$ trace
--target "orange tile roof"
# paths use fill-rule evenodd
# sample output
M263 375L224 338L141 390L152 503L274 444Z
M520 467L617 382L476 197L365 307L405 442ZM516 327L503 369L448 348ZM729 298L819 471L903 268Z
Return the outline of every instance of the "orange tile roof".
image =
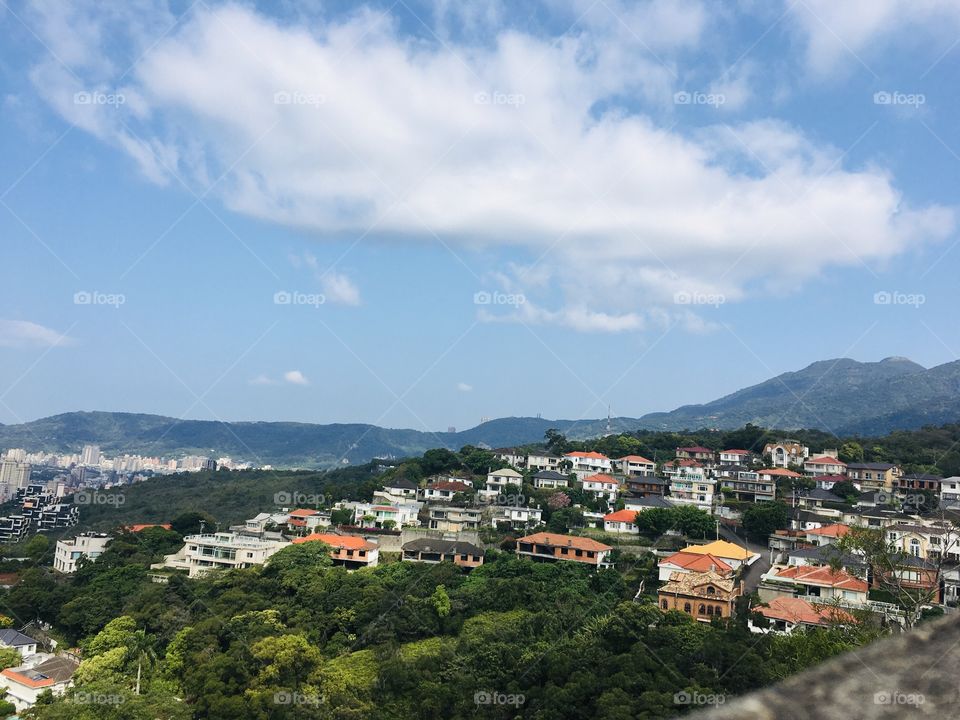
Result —
M330 533L314 533L304 537L292 539L293 544L300 544L308 542L318 541L328 545L333 548L338 548L372 550L377 548L378 546L371 543L360 537L344 535L338 535Z
M835 571L830 567L808 566L790 566L776 573L775 578L791 579L803 584L832 587L862 592L866 593L869 589L866 582L841 570Z
M594 459L599 459L610 460L607 456L600 453L592 451L588 452L580 451L573 451L564 455L564 457L574 457Z
M533 543L558 547L572 547L576 549L594 551L608 551L614 548L589 538L544 532L534 533L536 534L518 538L517 542Z
M807 534L828 537L842 537L850 532L850 527L844 524L839 523L835 523L818 528L807 530Z
M595 482L611 484L618 484L617 480L611 476L604 474L594 474L584 479L583 482Z
M767 468L759 471L759 474L763 474L784 477L793 477L797 478L804 476L792 470L782 468Z
M671 564L695 572L705 572L711 570L711 565L719 574L725 574L733 570L732 566L712 554L697 554L680 551L660 561L657 565L664 565Z
M722 453L735 454L746 455L750 454L750 450L738 449L727 449L719 451Z
M306 521L304 520L294 518L289 520L287 524L296 527L306 527Z
M756 607L755 611L767 618L777 620L782 620L793 623L802 623L814 625L828 625L831 621L838 622L854 622L853 616L846 612L837 608L813 604L804 599L791 597L777 597L769 601L767 608L763 606Z
M652 464L654 462L642 456L636 455L628 455L618 459L622 460L626 460L630 462Z
M821 456L816 458L806 460L804 464L830 464L835 465L846 466L846 463L836 458L828 456Z
M3 670L0 674L22 685L33 688L47 687L56 684L52 678L47 677L37 680L32 679L24 673L18 672L12 668L8 668Z
M620 522L627 522L631 523L635 522L637 514L637 510L630 510L624 509L606 515L603 517L604 521Z
M473 492L473 486L459 481L441 481L428 485L426 489L447 490L458 492Z
M153 527L160 527L169 530L171 529L171 524L167 523L161 524L132 524L126 528L132 532L139 532L145 529Z
M297 509L289 513L290 517L306 517L314 515L319 514L319 511L312 509L304 509Z

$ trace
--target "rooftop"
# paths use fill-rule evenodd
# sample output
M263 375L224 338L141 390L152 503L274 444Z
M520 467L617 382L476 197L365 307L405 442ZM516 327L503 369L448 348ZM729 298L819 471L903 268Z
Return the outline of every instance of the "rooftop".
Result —
M659 593L686 595L701 597L717 598L716 594L707 592L708 587L712 586L728 594L734 593L736 586L735 580L725 578L714 572L704 572L686 573L676 572L671 574L670 581L666 583L659 589Z
M567 535L544 532L540 532L524 537L518 538L517 543L521 542L535 544L557 547L572 547L576 549L594 551L600 552L612 550L612 547L589 538L584 537Z
M371 550L377 549L378 546L368 541L361 537L346 535L339 535L331 533L314 533L303 537L294 539L293 544L301 544L309 542L321 542L333 548Z
M745 561L752 557L754 553L733 543L722 540L718 540L704 545L692 545L683 549L682 552L692 553L704 555L713 555L721 558Z
M680 551L658 562L658 565L674 565L693 572L701 572L714 571L725 574L732 571L732 567L721 559L711 554L699 554Z
M803 623L813 625L827 625L833 622L851 622L855 619L848 613L837 608L821 605L815 605L801 598L787 597L778 597L773 599L765 606L759 606L753 609L768 619L781 620L793 623Z

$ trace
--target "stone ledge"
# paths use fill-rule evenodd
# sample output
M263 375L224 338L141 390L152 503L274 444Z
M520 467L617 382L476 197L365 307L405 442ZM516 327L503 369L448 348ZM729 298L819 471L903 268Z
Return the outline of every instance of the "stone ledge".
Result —
M951 616L926 623L910 632L883 639L864 648L849 652L769 688L684 716L688 720L884 720L896 718L960 718L960 617Z

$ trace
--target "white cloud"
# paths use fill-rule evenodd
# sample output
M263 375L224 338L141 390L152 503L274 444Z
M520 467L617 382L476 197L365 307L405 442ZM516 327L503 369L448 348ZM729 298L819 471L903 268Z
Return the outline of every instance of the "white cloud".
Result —
M265 375L261 374L249 380L249 384L259 386L274 385L278 382Z
M22 348L33 347L43 347L60 346L72 344L74 340L66 335L47 327L33 322L17 320L6 320L0 319L0 347Z
M360 305L360 294L358 289L349 278L344 274L330 270L320 275L320 282L326 301L335 303L354 306Z
M460 381L457 385L457 390L461 392L470 392L473 390L473 386L469 384Z
M939 35L944 39L944 50L952 43L960 26L960 4L954 0L849 0L841 2L834 0L805 0L790 4L789 9L793 27L803 34L806 44L806 57L808 65L817 75L826 77L837 73L839 69L868 65L876 52L888 52L888 44L904 44L916 46L920 34L929 37Z
M299 385L309 385L309 382L302 372L298 370L291 370L284 373L284 379L287 383Z
M643 329L669 309L676 292L720 293L733 303L749 295L792 288L831 267L879 264L921 243L941 240L954 231L954 211L939 206L910 207L882 167L846 168L839 152L780 122L760 121L707 128L693 136L658 126L650 117L615 102L626 95L643 104L668 104L678 86L674 49L696 46L707 20L701 4L657 2L632 6L611 5L619 19L594 7L584 19L589 32L554 39L508 30L482 45L434 45L405 38L388 17L363 9L347 20L308 30L275 22L246 7L199 8L149 52L124 80L137 110L95 108L89 118L63 99L77 84L47 59L34 71L38 89L67 118L127 151L153 180L168 166L203 190L205 179L226 176L212 191L237 212L331 236L347 234L389 240L438 239L456 250L506 246L531 260L511 280L529 299L517 312L529 322L555 322L578 330L618 332ZM349 277L331 270L320 275L328 299L357 305L360 294ZM749 100L750 65L724 80L735 103ZM90 71L102 87L110 87L110 73ZM51 43L74 42L58 33L44 38ZM135 140L120 120L138 129Z

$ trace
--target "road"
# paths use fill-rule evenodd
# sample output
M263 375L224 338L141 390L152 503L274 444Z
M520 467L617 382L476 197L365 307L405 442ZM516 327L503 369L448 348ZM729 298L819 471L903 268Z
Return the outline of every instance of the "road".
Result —
M739 536L726 526L720 525L720 535L723 539L760 554L760 558L747 568L743 576L745 588L745 594L750 594L755 591L760 581L760 577L770 569L769 550L766 546L751 542Z

